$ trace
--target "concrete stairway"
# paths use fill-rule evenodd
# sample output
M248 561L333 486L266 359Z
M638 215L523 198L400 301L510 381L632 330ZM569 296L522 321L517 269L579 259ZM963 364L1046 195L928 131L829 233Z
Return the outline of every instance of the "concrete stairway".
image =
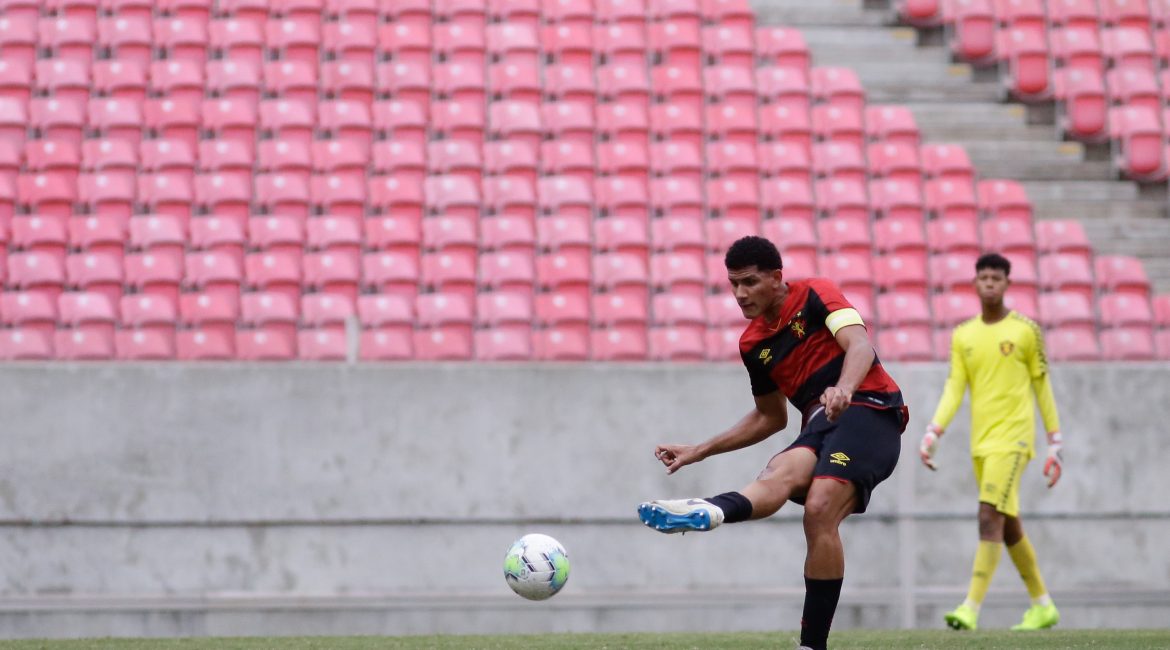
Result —
M1140 187L1133 182L1117 180L1110 170L1106 148L1061 141L1055 129L1053 107L1002 103L994 71L973 70L970 65L954 63L939 34L921 34L913 29L895 26L893 14L883 0L754 0L759 24L781 24L800 28L812 50L814 65L844 65L856 70L866 88L870 103L902 103L913 110L926 142L950 142L964 145L983 178L1011 178L1023 182L1036 208L1036 219L1075 218L1082 220L1096 250L1101 253L1135 255L1142 258L1156 291L1170 292L1170 224L1164 187Z

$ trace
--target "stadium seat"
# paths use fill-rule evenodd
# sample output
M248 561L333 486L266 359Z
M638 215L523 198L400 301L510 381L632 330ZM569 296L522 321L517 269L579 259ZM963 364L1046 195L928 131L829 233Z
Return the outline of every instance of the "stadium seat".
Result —
M920 330L916 329L909 330L894 328L880 330L877 335L875 348L881 359L885 361L905 362L932 361L936 357L931 336L924 336Z
M591 334L590 346L592 359L596 361L642 361L648 357L649 345L646 330L642 328L607 328L605 329L594 329Z
M590 359L590 336L588 331L583 332L573 329L567 329L559 327L553 327L534 332L534 339L533 346L535 358L548 361L584 361Z
M1129 293L1110 293L1102 295L1099 299L1098 304L1100 315L1100 323L1103 328L1128 327L1151 329L1154 325L1154 317L1149 298Z
M1095 273L1098 288L1104 291L1132 294L1148 300L1150 290L1150 282L1143 265L1140 259L1131 256L1113 255L1095 257Z
M574 331L581 335L581 338L587 338L591 315L590 298L570 293L550 292L536 294L534 301L535 324L542 328L557 328L563 332Z
M1074 328L1057 328L1045 333L1046 352L1048 357L1051 361L1063 362L1068 361L1097 361L1101 359L1101 347L1095 334L1080 327Z
M675 327L654 327L649 330L649 359L661 361L688 362L698 362L706 359L705 328Z
M961 0L956 2L952 10L949 46L954 55L962 60L977 64L985 64L991 60L995 52L996 21L990 0Z
M973 292L943 292L932 295L932 312L935 326L950 328L978 315L981 311L979 299Z
M1053 291L1062 290L1073 291L1081 294L1091 301L1094 296L1094 283L1093 272L1087 260L1079 255L1063 253L1053 253L1040 256L1038 265L1040 288L1045 291Z
M803 34L801 30L777 26L761 26L756 31L756 47L759 54L764 60L780 67L807 71L810 67L811 55Z
M74 332L78 332L108 342L108 346L112 349L115 328L119 321L116 303L110 301L105 294L81 291L62 293L58 299L59 325Z
M1164 361L1170 360L1170 330L1160 330L1154 332L1155 358Z
M930 274L932 285L936 290L947 291L957 291L974 295L973 281L975 276L975 264L978 254L970 252L957 252L933 255L929 260Z
M927 242L931 253L960 253L977 254L981 252L979 233L975 222L964 218L945 217L927 222Z
M1037 102L1046 100L1052 97L1053 89L1049 68L1049 47L1044 33L1033 28L1019 27L1010 27L997 34L997 56L1004 71L1001 75L1001 82L1009 95L1024 102Z
M1102 330L1100 337L1103 360L1118 361L1152 361L1155 357L1154 343L1152 332L1147 328L1122 327Z
M1041 294L1038 299L1039 316L1038 322L1046 328L1081 328L1091 333L1095 333L1096 321L1091 301L1084 295L1080 293L1055 291Z
M304 286L311 290L336 295L356 301L360 283L361 272L357 255L340 252L325 251L306 254L303 260Z
M1133 180L1149 182L1166 179L1167 168L1160 124L1160 115L1147 107L1133 106L1125 106L1109 109L1109 123L1110 137L1115 146L1114 166Z

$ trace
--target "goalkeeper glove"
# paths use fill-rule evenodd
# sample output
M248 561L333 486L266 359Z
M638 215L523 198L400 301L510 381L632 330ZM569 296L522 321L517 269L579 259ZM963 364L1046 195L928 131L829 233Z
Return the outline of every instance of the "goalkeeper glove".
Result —
M1057 483L1061 476L1062 472L1062 459L1061 455L1062 445L1062 436L1059 431L1048 433L1048 450L1043 472L1044 476L1048 478L1048 487L1051 488Z
M943 429L932 423L927 425L926 432L920 444L919 452L922 461L929 469L934 470L938 469L932 457L936 451L937 443L943 432Z

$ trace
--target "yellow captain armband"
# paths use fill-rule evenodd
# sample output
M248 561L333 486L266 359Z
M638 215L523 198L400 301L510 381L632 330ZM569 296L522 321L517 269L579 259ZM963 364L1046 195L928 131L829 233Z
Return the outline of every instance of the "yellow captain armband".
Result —
M858 311L853 308L845 308L834 311L826 317L825 323L833 336L843 327L851 325L864 325L864 321Z

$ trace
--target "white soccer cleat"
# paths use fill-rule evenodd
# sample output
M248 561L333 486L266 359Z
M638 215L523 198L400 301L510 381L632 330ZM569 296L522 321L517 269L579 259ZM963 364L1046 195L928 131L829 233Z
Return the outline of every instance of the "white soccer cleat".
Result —
M690 531L707 531L715 528L723 522L724 516L722 509L703 499L678 499L676 500L656 500L640 504L638 510L641 521L647 526L665 534L682 533Z

